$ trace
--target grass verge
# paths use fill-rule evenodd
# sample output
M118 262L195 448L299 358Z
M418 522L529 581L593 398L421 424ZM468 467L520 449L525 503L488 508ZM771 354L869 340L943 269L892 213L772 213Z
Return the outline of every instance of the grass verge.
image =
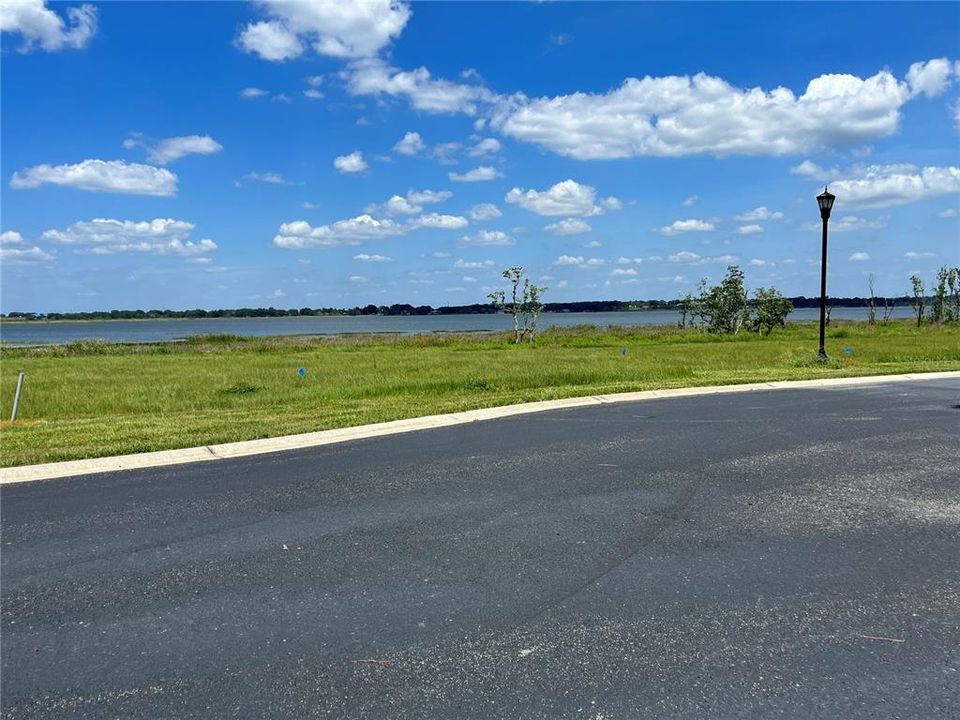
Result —
M583 327L547 330L533 345L514 346L504 334L258 338L201 335L181 343L121 345L92 341L39 348L3 348L0 352L0 417L9 418L18 370L27 372L19 422L0 422L0 463L9 466L157 450L253 439L523 402L595 394L691 386L960 369L960 327L915 327L906 322L873 325L837 321L828 332L829 364L816 361L817 325L795 323L764 338L748 333L727 338L670 328Z

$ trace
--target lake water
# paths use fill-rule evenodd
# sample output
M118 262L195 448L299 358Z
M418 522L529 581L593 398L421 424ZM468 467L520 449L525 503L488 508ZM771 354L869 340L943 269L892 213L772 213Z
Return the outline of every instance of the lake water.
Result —
M138 320L0 322L0 342L11 345L37 345L65 343L85 339L101 339L111 342L150 342L179 340L191 335L208 334L233 334L242 336L321 335L353 333L426 333L466 331L509 331L513 324L507 315L477 314L471 315L386 316L328 316ZM581 325L607 326L674 325L680 320L677 311L651 310L631 312L562 313L543 313L539 324L541 328ZM832 318L867 320L867 308L833 307ZM818 308L798 308L788 317L791 322L816 321L819 317ZM894 314L895 318L909 318L913 311L908 307L897 307Z

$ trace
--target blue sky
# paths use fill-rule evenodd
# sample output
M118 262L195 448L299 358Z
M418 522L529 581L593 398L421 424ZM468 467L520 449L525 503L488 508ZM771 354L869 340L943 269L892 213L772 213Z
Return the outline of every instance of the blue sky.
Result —
M553 300L675 298L738 262L751 287L773 285L789 295L818 295L819 219L814 197L827 181L838 197L831 224L829 291L835 295L862 295L873 272L878 293L905 294L913 271L930 281L939 265L960 263L960 41L957 3L846 4L430 3L365 2L67 3L7 0L2 15L2 310L49 311L132 308L352 306L366 303L461 304L485 301L505 266L523 264Z

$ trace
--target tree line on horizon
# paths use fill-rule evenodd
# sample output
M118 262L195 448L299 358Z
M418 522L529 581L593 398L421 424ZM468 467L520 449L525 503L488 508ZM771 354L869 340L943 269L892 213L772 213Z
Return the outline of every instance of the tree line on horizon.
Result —
M408 316L474 314L495 314L500 311L490 302L450 306L411 305L399 303L390 305L368 305L349 308L277 308L273 307L259 308L164 310L116 310L73 312L53 312L43 313L16 311L0 314L0 318L22 320L111 320L233 318L310 316ZM615 312L649 310L682 310L684 298L673 300L635 300L629 301L607 300L544 303L544 312ZM870 307L871 297L828 297L827 302L833 306L856 307ZM795 308L819 307L819 297L796 296L787 298ZM915 301L915 297L905 295L895 297L873 298L873 302L884 300L898 306L909 306Z

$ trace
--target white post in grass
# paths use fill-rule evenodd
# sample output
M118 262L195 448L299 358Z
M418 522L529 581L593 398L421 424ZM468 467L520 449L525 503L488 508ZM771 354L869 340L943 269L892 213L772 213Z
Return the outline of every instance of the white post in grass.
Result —
M11 421L12 422L16 421L23 387L25 376L24 372L19 372L12 412Z

